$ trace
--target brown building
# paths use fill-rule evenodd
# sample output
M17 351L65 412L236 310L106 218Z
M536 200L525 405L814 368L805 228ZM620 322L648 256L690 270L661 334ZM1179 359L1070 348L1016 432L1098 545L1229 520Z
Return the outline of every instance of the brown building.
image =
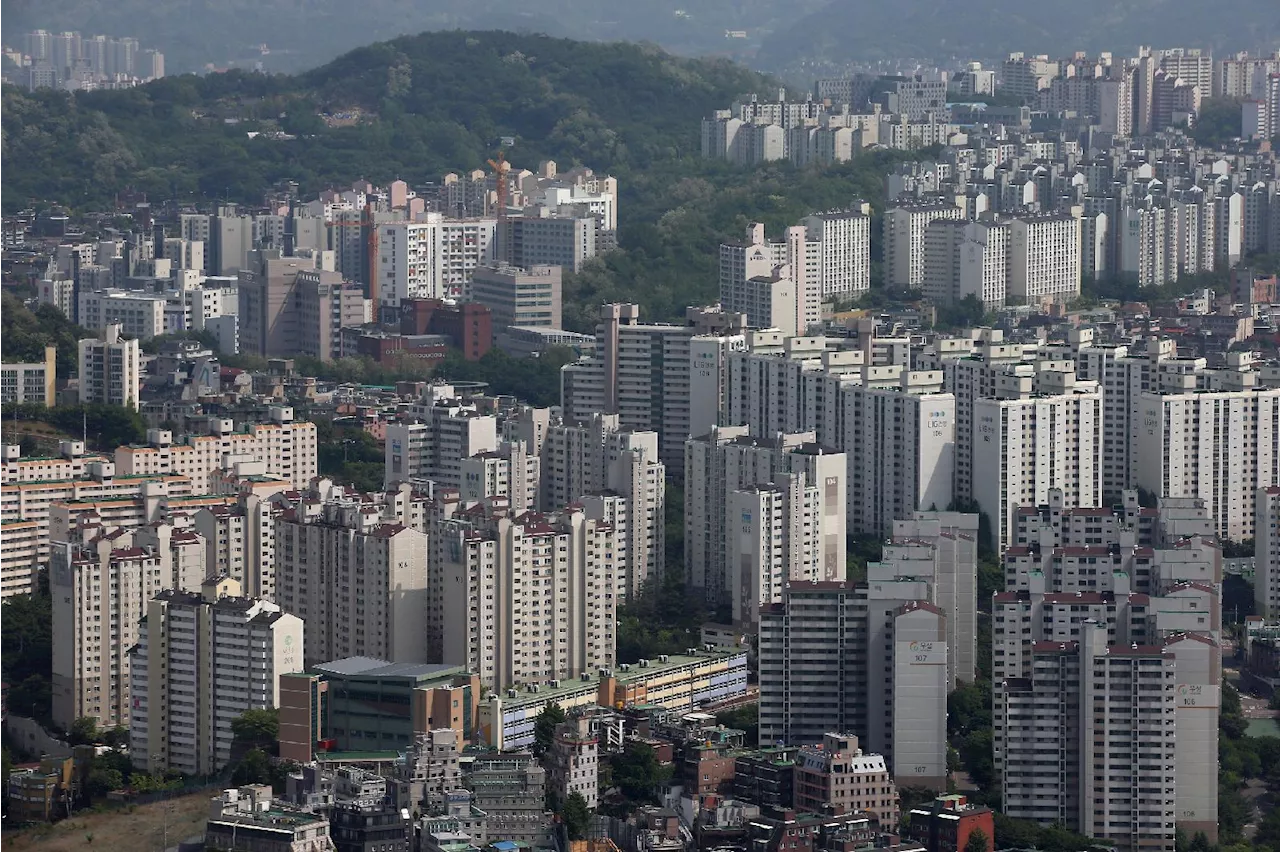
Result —
M493 331L491 311L487 306L477 303L450 304L438 299L402 299L400 311L400 332L404 335L442 335L448 338L451 345L460 350L467 360L479 360L493 345Z
M397 356L404 355L430 360L444 359L449 349L444 336L435 334L409 335L375 330L349 329L343 331L343 351L370 358L384 366L388 366Z
M708 793L728 792L732 786L734 776L736 759L727 745L713 743L708 741L688 744L685 749L683 765L686 791L698 795Z
M367 302L360 287L344 280L340 273L315 269L311 258L282 257L278 250L250 251L245 269L239 270L239 330L241 353L264 357L280 357L301 354L328 360L341 356L340 331L345 326L360 326L367 318Z
M987 852L994 852L994 814L988 807L968 805L967 798L961 795L947 795L936 798L932 803L919 806L911 810L906 835L924 846L928 852L965 852L971 836L979 830L985 838Z

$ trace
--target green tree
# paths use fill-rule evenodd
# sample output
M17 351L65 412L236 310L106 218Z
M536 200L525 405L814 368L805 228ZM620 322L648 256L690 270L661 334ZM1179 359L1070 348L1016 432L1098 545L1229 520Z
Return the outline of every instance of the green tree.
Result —
M237 785L254 784L270 784L274 781L271 761L267 752L259 748L254 748L245 753L234 769L232 775L232 782Z
M993 848L992 841L983 830L979 828L972 831L969 835L964 848L964 852L992 852Z
M80 717L73 721L68 732L68 741L70 745L96 744L100 738L96 720L91 717Z
M1228 682L1224 681L1222 686L1219 725L1222 735L1231 740L1237 740L1245 736L1247 728L1247 722L1243 716L1242 707L1238 691Z
M560 819L564 824L570 840L581 840L586 838L590 827L591 819L591 813L583 796L575 791L568 795L559 813Z
M245 711L231 722L231 731L235 740L252 748L272 753L278 748L279 728L279 709L271 708L269 709L253 709Z
M124 785L124 778L119 770L113 768L96 766L91 768L87 777L86 793L91 800L95 800L105 798L106 794L112 791L122 789Z
M567 717L563 709L556 702L549 702L542 710L535 721L534 735L535 739L533 750L535 754L541 755L546 753L553 741L556 726L565 721Z
M717 723L726 727L744 731L744 744L753 748L759 740L759 703L749 703L716 714Z
M627 801L634 804L658 803L658 789L671 778L671 767L662 765L658 760L656 751L646 743L629 740L623 751L612 758L613 781Z

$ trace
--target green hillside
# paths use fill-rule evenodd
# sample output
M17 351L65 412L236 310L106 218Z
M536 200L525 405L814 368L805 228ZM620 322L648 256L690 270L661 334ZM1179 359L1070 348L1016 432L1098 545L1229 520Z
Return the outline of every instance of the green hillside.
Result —
M332 0L4 0L3 33L6 45L22 48L22 34L38 27L54 32L66 30L136 37L144 48L153 47L164 52L170 74L200 70L208 64L252 68L258 63L268 71L294 71L316 66L362 44L430 30L475 30L496 28L594 41L654 42L678 54L746 56L764 36L823 5L825 0L696 0L647 0L643 4L609 0L542 0L536 4L499 0L365 0L355 3ZM726 39L725 30L744 30L749 37Z
M265 186L281 178L298 180L307 191L361 177L379 181L400 177L416 184L435 179L446 170L481 167L505 135L517 138L510 157L525 166L549 157L563 163L588 162L594 167L622 172L697 152L699 117L740 93L765 85L762 77L723 60L684 60L641 45L589 43L497 32L425 34L359 49L299 77L244 72L167 78L133 90L66 94L5 89L3 107L4 205L9 209L42 199L81 207L102 207L127 186L161 199L171 196L257 200ZM319 115L357 111L362 116L355 126L329 127ZM268 138L273 131L296 135L294 139Z
M507 156L521 167L551 157L564 167L578 162L616 175L620 180L619 248L565 281L565 327L590 331L597 305L605 301L637 301L651 319L679 318L686 306L716 299L718 243L739 238L750 221L764 221L772 234L808 214L865 199L879 209L885 171L908 154L882 151L836 167L797 169L784 162L747 169L699 158L699 119L742 93L778 84L724 60L684 60L642 45L585 43L506 33L431 33L363 48L299 77L242 73L165 79L134 90L77 94L3 92L4 205L9 209L50 201L83 211L111 209L116 193L134 187L155 200L209 201L220 198L253 203L276 180L296 179L305 195L361 178L379 182L399 177L416 186L435 179L448 170L480 168L506 135L516 139ZM328 127L324 114L360 115L354 126ZM873 258L878 252L879 228L873 226ZM292 139L267 138L272 131L292 134Z

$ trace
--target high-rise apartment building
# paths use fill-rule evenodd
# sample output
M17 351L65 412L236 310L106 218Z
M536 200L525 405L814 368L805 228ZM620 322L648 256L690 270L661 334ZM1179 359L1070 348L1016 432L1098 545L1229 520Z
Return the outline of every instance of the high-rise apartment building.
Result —
M397 310L403 299L461 297L476 268L497 260L497 220L493 218L450 219L435 213L425 213L416 221L379 222L375 230L378 249L376 261L379 296L383 310Z
M190 478L197 493L212 492L213 475L228 465L248 461L263 464L262 474L288 481L296 489L307 488L318 473L318 452L316 424L306 421L295 421L292 406L275 406L270 409L268 422L247 424L242 431L234 431L234 420L226 418L211 418L208 424L208 434L179 436L179 442L175 443L172 431L164 429L147 430L147 444L118 446L114 454L115 471L118 476L152 476L175 475Z
M940 219L965 219L965 210L953 204L938 202L917 202L908 204L897 204L885 210L883 222L884 274L886 283L894 287L913 289L921 287L925 279L926 248L925 243L926 229L931 222Z
M910 519L896 520L893 525L893 536L886 541L879 565L867 574L888 579L927 583L926 599L943 611L947 622L948 683L951 690L960 682L972 683L976 677L977 587L977 542L979 522L978 515L950 512L919 511Z
M930 603L877 594L867 586L840 582L798 583L788 586L782 602L761 608L759 640L760 702L760 745L771 746L779 743L801 745L821 742L829 730L852 730L869 749L883 754L896 782L944 790L946 779L947 628L945 615ZM915 592L925 584L902 583L900 591Z
M802 223L806 230L806 244L819 244L816 258L820 279L820 294L824 300L830 297L845 298L854 297L870 289L870 225L869 206L864 204L859 209L827 212L806 217Z
M122 333L138 340L147 340L166 332L165 317L166 300L164 296L147 293L114 289L92 290L82 288L77 298L78 322L88 329L98 330L112 324L119 324Z
M137 339L123 339L121 325L109 324L104 329L101 338L87 338L80 341L78 358L79 396L81 404L119 405L138 409L140 402L140 348Z
M1115 656L1145 648L1173 659L1178 689L1176 717L1177 760L1124 767L1132 787L1140 770L1161 788L1176 788L1178 828L1215 834L1217 825L1216 734L1219 705L1222 559L1203 500L1162 499L1156 509L1140 506L1136 491L1126 491L1118 508L1070 508L1055 489L1047 505L1018 509L1016 543L1005 551L1006 587L993 601L995 725L994 742L996 770L1003 774L1007 805L1025 818L1047 822L1090 819L1097 803L1085 789L1093 773L1085 747L1091 739L1081 727L1078 741L1065 743L1069 753L1050 756L1040 735L1085 724L1072 718L1092 716L1093 730L1106 733L1107 745L1115 745L1105 718L1083 706L1053 704L1053 696L1043 703L1037 676L1047 665L1057 678L1063 675L1061 655L1096 629L1103 647L1098 653ZM1134 714L1158 714L1169 697L1154 685L1144 690L1140 680L1131 700ZM1045 772L1044 759L1060 760L1059 773ZM1147 825L1138 834L1162 834L1165 827ZM1081 688L1071 681L1062 690Z
M1204 391L1196 387L1194 374L1181 377L1182 388L1176 387L1172 377L1166 378L1163 388L1140 392L1137 399L1136 440L1136 485L1153 493L1171 497L1196 497L1205 500L1216 534L1236 542L1256 537L1255 512L1257 490L1280 482L1280 388Z
M481 683L496 691L518 685L557 683L614 664L618 542L611 526L590 519L579 510L547 515L529 513L513 518L492 504L477 512L460 511L439 526L440 547L433 546L432 556L441 560L438 570L443 586L440 657L444 663L463 665L480 676Z
M687 309L687 325L641 324L638 305L612 304L601 307L601 320L596 327L594 356L564 366L561 378L562 406L566 423L586 423L595 413L618 414L621 429L658 432L660 460L676 475L683 469L685 440L690 436L696 414L706 418L710 412L706 403L719 400L723 354L742 345L746 317L698 308ZM694 401L692 387L699 387L698 405ZM716 424L714 420L699 425L704 429Z
M988 516L998 552L1011 541L1014 528L1013 519L1016 507L1045 503L1050 489L1062 489L1069 506L1096 506L1101 499L1102 415L1102 393L1095 383L1080 382L1056 394L1010 399L980 399L975 402L972 458L974 474L973 497ZM1059 374L1073 379L1075 374Z
M212 580L201 594L165 589L149 602L136 644L130 651L130 749L135 765L152 772L175 770L190 775L214 774L231 760L232 722L247 710L270 709L279 705L279 675L303 670L304 626L302 620L265 601L237 596L238 583Z
M1111 645L1104 624L1085 622L1076 641L1034 643L1030 676L1009 680L994 709L1007 734L1004 767L1005 808L1008 815L1066 827L1114 843L1120 850L1173 850L1178 801L1176 783L1178 702L1175 651L1167 645Z
M1046 214L1038 216L1013 218L1010 223L1007 283L1009 297L1018 299L1020 303L1034 306L1049 303L1065 303L1079 295L1081 282L1080 241L1080 224L1077 218L1067 215Z
M759 605L779 601L783 585L790 580L837 580L842 576L845 548L846 488L847 464L844 456L814 443L813 433L783 434L773 438L753 437L748 427L714 427L709 434L686 441L685 480L686 533L685 563L691 585L713 603L732 602L735 621L754 625Z
M1052 81L1059 73L1059 62L1050 62L1046 55L1030 56L1019 52L1012 53L1002 62L998 91L1021 100L1025 103L1034 103L1042 90L1047 89Z
M279 249L262 249L247 252L247 267L239 270L239 292L237 309L239 342L242 352L263 357L287 357L299 354L330 360L341 355L340 328L360 325L371 319L371 308L360 287L346 281L340 273L318 269L314 257L281 256Z
M296 304L292 312L296 330L293 345L281 352L269 353L275 355L298 353L326 361L334 360L342 355L340 331L343 327L363 325L371 319L368 303L359 284L345 281L339 273L319 270L306 270L299 273L295 280Z
M454 399L439 399L416 406L409 421L388 424L385 442L385 483L388 487L395 482L416 483L429 480L440 486L458 488L461 484L461 460L482 453L498 449L497 422L493 415L481 414L473 404Z
M1007 291L1007 255L1010 229L1008 225L992 222L971 222L954 219L935 219L926 226L923 245L924 263L921 286L924 295L938 304L954 304L970 296L977 298L985 308L1003 307Z
M848 463L846 511L848 532L886 534L895 519L909 517L917 510L950 504L955 453L955 396L942 392L942 371L906 371L899 363L884 363L898 347L869 333L860 336L860 349L829 351L824 338L794 338L783 342L777 333L749 334L748 351L731 353L727 364L724 422L746 425L754 435L812 431L818 443L844 454Z
M83 547L71 542L59 542L51 548L50 585L53 608L52 718L66 730L78 718L91 717L103 728L128 724L130 710L128 650L137 642L139 624L146 610L146 602L166 587L159 553L133 546L128 533L101 537Z
M571 272L579 272L584 262L597 254L597 232L600 227L598 220L593 216L577 217L552 215L544 216L521 215L509 217L500 223L499 248L502 260L516 268L529 269L541 266L555 266Z
M1269 621L1274 621L1280 613L1280 525L1280 486L1272 485L1258 489L1256 497L1255 518L1255 552L1256 570L1254 584L1255 608L1257 613Z
M821 242L808 240L808 228L802 225L788 228L783 242L766 241L764 224L753 223L748 227L744 241L720 245L720 302L724 311L746 314L748 326L759 328L777 327L789 335L803 335L811 325L820 321L824 253ZM838 254L836 232L833 226L832 252Z
M546 512L579 502L588 518L611 525L615 530L617 545L618 600L625 601L661 578L665 569L665 500L666 468L658 458L658 433L620 430L618 415L596 415L580 426L556 424L549 427L542 443L541 490L538 505Z
M425 533L384 519L359 500L330 498L322 501L304 498L275 519L275 600L283 610L304 620L307 626L304 660L307 665L359 655L405 663L427 661L427 539Z

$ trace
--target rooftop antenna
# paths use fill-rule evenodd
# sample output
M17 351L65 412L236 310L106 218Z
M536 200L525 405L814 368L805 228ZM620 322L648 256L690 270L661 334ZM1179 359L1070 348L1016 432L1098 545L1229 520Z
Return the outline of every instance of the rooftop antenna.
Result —
M82 408L82 441L87 451L87 411Z

